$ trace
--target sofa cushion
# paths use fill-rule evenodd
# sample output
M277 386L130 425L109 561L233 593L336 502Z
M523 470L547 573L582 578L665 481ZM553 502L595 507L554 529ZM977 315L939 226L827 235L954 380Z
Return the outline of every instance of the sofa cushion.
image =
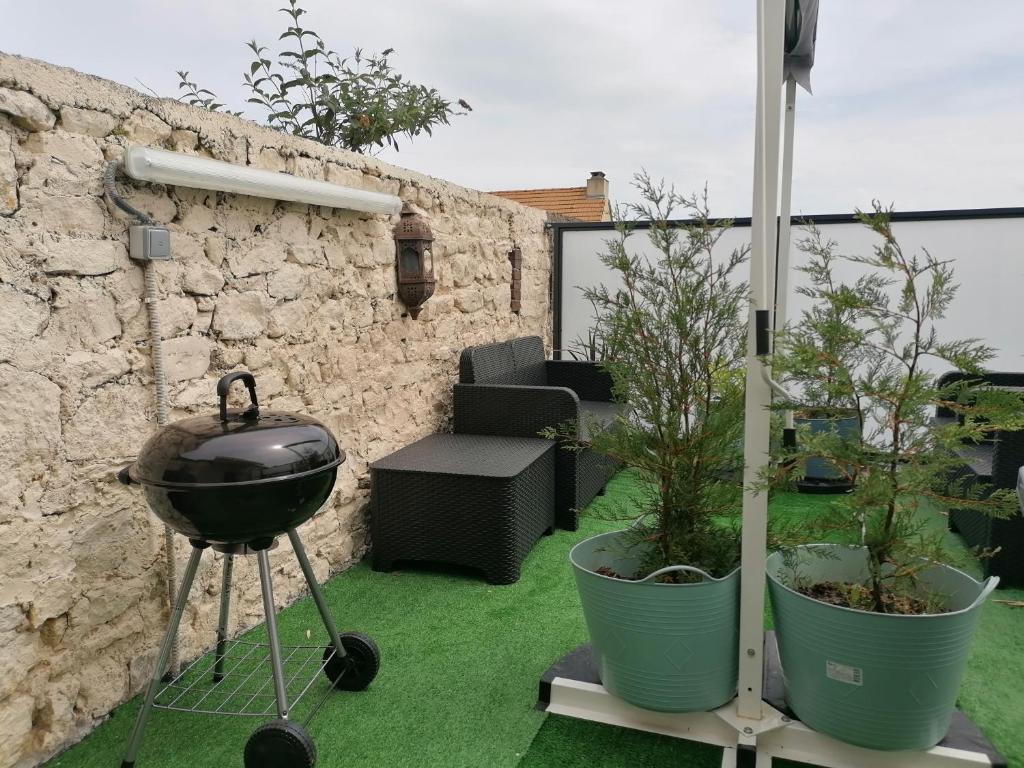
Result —
M519 338L512 340L513 357L515 370L513 376L513 380L507 383L536 386L544 386L548 385L543 342L540 337L533 336Z
M512 344L508 341L489 344L466 348L460 356L460 383L469 384L508 384L514 370L514 362Z
M547 378L543 342L540 337L523 337L507 341L476 346L465 349L460 357L460 383L469 384L493 384L547 386Z
M956 449L957 454L966 464L978 481L991 482L992 478L994 446L990 444L979 444L977 445L965 445Z
M590 427L594 422L603 427L612 423L621 411L622 406L616 403L597 401L582 400L579 405L581 432L580 438L584 440L589 439Z

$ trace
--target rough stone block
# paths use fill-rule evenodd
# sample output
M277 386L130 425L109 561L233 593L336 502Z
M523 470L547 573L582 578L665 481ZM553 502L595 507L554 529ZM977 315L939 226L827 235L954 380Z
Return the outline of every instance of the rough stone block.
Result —
M46 326L50 312L48 304L37 297L19 290L12 285L0 282L0 360L9 358L12 352L19 346L34 339Z
M32 730L32 717L34 710L34 698L29 695L16 695L0 701L0 737L5 745L4 752L9 756L0 758L5 768L17 765L14 761L22 752L30 737Z
M232 274L240 278L270 272L277 268L285 262L287 255L287 248L281 243L269 241L253 243L249 242L238 244L232 248L227 258L228 264Z
M60 126L66 131L101 138L111 133L117 125L117 119L110 115L100 111L84 109L68 106L63 106L60 111Z
M189 231L197 233L205 233L215 226L216 222L215 212L212 208L202 205L194 203L186 206L180 221L180 226Z
M98 199L87 197L55 197L44 189L22 191L21 198L22 208L19 214L33 227L45 232L87 237L101 237L104 233L106 218L106 212Z
M225 284L225 279L220 270L208 263L191 261L185 265L183 279L183 289L188 293L203 296L211 296L217 294Z
M187 296L171 296L157 302L157 310L159 314L162 335L167 339L181 334L189 329L196 317L197 309L195 300Z
M73 351L64 359L61 374L65 374L59 380L64 386L70 387L76 385L91 388L95 388L116 380L131 370L131 364L128 352L117 349L103 352Z
M301 337L308 336L310 331L308 320L314 309L313 303L304 300L282 302L271 311L268 327L268 336L272 339L280 338L284 336Z
M464 313L470 313L478 311L484 307L484 298L480 290L471 288L457 292L454 298L454 304L457 309Z
M12 136L0 134L0 215L10 214L18 209L18 176L15 164L15 157L11 148L13 141Z
M121 336L121 324L117 318L113 298L97 285L70 277L54 277L51 284L54 290L51 319L43 335L66 345L70 342L77 341L87 348Z
M300 266L296 264L287 263L268 277L268 289L270 296L282 299L293 299L298 297L306 287L307 283L306 271Z
M46 131L53 127L57 118L43 102L28 92L4 88L0 88L0 112L10 115L15 124L30 131Z
M205 334L209 332L212 324L213 311L199 311L195 320L189 329L195 333Z
M262 335L267 326L268 314L260 295L254 291L245 293L224 295L218 299L212 322L212 328L222 339L229 340L252 339Z
M48 274L86 276L95 276L108 274L127 265L128 254L125 246L119 242L110 240L65 239L40 248L43 254L43 271Z
M195 131L180 129L176 129L171 131L170 140L172 148L177 151L187 151L194 150L198 144L198 135Z
M166 340L163 345L165 360L165 373L168 383L175 383L204 376L209 368L212 343L206 338L195 336L187 336Z
M122 127L127 137L134 142L147 145L158 144L170 138L172 129L169 125L148 110L138 109L133 112L130 118L125 121Z
M0 364L0 402L10 404L4 418L0 420L0 509L20 506L20 494L27 484L57 462L61 449L61 415L60 388L50 380L36 373L20 371L8 364Z
M363 174L359 169L344 167L334 163L328 163L325 168L325 176L327 181L341 186L356 187L360 187L363 179Z
M118 385L114 384L99 389L76 410L68 423L65 434L65 447L69 460L84 460L117 459L135 455L148 435L155 426L155 399L150 389L131 385Z
M285 171L286 167L286 160L275 148L267 147L260 150L257 156L255 165L259 168L266 170L281 172Z
M77 170L75 177L94 173L94 169L103 163L103 156L95 141L89 138L75 135L62 131L32 134L23 144L23 150L37 156L42 155L59 161L63 166Z

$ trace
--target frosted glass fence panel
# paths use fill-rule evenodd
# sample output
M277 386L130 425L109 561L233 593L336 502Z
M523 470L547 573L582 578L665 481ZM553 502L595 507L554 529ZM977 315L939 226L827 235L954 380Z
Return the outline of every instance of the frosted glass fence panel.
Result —
M991 217L894 221L893 231L906 253L927 249L935 258L952 261L960 288L949 313L939 328L946 338L978 337L997 350L991 370L1024 371L1024 209L1014 209L1013 213L996 218ZM555 237L561 239L560 276L555 278L560 304L560 318L556 316L556 347L570 350L578 339L585 339L592 324L593 309L583 296L581 288L602 285L613 288L621 286L615 275L599 260L608 240L618 236L612 229L556 228ZM880 239L861 223L819 223L823 235L838 242L838 253L867 254ZM788 316L794 320L809 301L794 290L805 277L794 269L807 260L796 244L807 235L801 227L793 225ZM715 254L722 257L749 242L750 226L743 222L724 235ZM645 230L636 229L627 240L631 252L655 256ZM843 280L855 277L858 266L844 264L836 271ZM745 264L738 274L745 280L749 272ZM935 371L944 370L947 366L936 364Z

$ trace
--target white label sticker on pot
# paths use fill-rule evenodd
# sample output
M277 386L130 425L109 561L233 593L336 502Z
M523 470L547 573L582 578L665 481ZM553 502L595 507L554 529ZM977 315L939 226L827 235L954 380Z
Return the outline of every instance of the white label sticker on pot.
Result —
M841 664L827 659L826 664L826 673L828 678L845 683L860 686L863 684L861 668Z

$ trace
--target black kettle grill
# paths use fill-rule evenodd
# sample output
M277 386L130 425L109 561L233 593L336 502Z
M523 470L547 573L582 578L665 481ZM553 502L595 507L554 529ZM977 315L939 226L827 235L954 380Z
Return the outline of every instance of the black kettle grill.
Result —
M191 417L166 426L146 442L136 462L120 472L121 480L144 485L150 507L169 527L186 536L215 544L257 543L283 533L309 519L325 502L334 484L337 468L346 458L330 431L315 419L297 414L259 410L253 374L235 371L218 381L219 414ZM248 389L251 403L246 410L227 409L227 395L232 383L241 380Z
M345 455L326 426L304 415L260 410L254 375L243 371L226 375L218 381L219 414L188 418L166 426L147 441L136 462L117 473L122 483L143 485L151 510L172 529L189 538L192 548L150 684L127 746L122 768L134 766L148 718L153 707L195 712L278 717L258 728L248 740L244 755L245 768L312 768L317 757L314 743L302 725L288 719L289 707L295 705L322 672L336 690L364 690L376 676L380 655L374 640L358 632L338 632L295 528L314 515L329 497ZM210 547L224 554L220 613L215 648L166 682L162 677L203 552ZM268 553L281 533L287 535L331 641L328 645L282 647L278 637ZM233 556L249 554L257 556L268 639L266 644L228 639ZM244 410L228 409L227 398L231 385L240 379L248 389L251 404ZM270 680L257 672L269 662Z

